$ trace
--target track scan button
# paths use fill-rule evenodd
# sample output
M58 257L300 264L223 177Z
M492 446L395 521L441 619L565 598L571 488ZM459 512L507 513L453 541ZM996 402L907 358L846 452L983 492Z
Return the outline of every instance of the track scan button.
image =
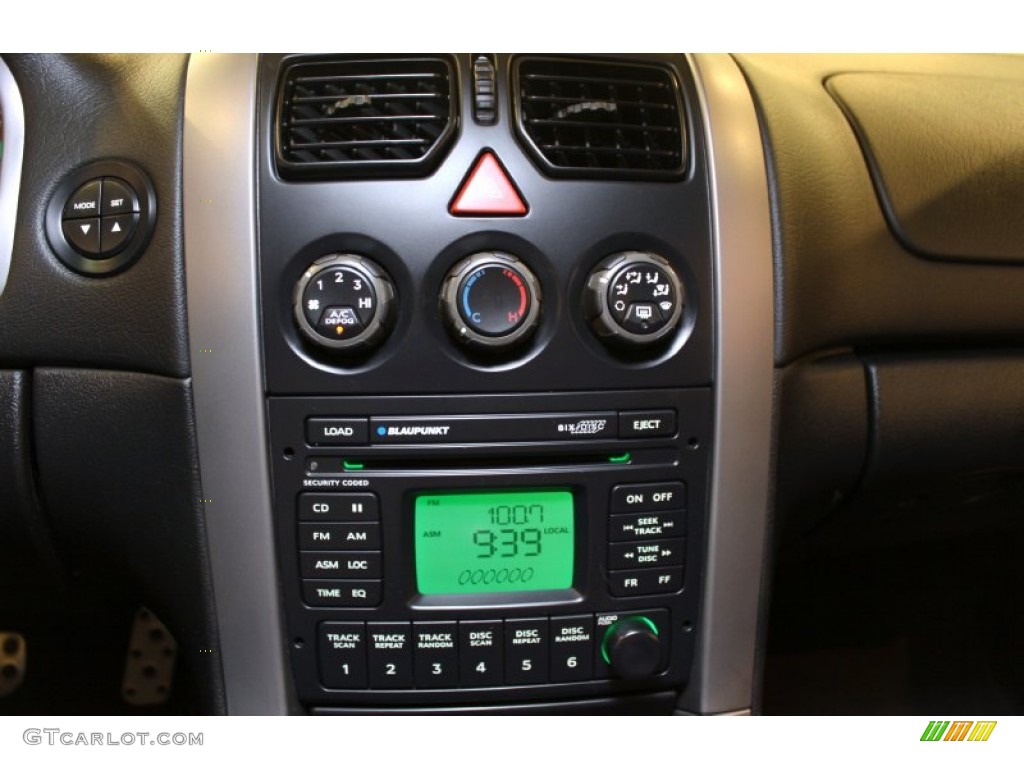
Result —
M362 622L326 622L320 624L318 631L318 651L321 681L325 687L345 689L367 688L366 647L366 632Z

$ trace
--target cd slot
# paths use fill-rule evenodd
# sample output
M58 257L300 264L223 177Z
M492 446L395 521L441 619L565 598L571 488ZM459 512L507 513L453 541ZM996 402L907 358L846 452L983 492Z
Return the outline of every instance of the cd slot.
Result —
M496 470L517 471L534 471L547 469L586 470L616 469L629 466L673 466L679 464L679 451L670 448L614 451L583 451L483 456L450 455L442 456L435 455L379 456L363 454L339 455L320 455L308 457L305 464L306 474L310 476L341 475L356 473L388 473L442 471L448 473L490 472Z

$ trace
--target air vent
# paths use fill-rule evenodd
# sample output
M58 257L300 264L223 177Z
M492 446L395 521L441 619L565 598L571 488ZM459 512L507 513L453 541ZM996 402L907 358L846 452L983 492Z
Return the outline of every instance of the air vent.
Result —
M450 61L444 58L418 57L377 59L302 60L287 67L282 77L277 110L277 162L279 171L284 178L324 178L428 175L447 148L457 126L455 79Z
M673 73L662 66L591 60L521 58L515 65L515 102L519 134L542 169L550 175L599 178L676 179L684 173L686 161L686 141L679 90Z

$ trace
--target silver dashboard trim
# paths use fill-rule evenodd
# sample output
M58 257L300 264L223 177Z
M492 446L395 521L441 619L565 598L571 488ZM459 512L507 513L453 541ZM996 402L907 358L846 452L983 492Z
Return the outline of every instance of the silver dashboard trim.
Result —
M708 150L712 209L716 321L714 389L716 408L714 449L708 527L708 549L701 623L699 629L694 680L681 697L680 709L707 714L749 709L752 705L760 596L769 497L773 371L773 254L767 174L759 124L749 88L735 60L723 53L692 56Z
M5 62L0 57L0 110L3 127L2 132L3 148L0 154L0 296L2 296L7 280L13 254L13 246L22 171L25 133L24 107L16 81Z
M198 54L190 59L185 99L183 183L187 303L193 385L202 485L206 501L206 527L211 559L228 714L287 714L285 655L276 573L259 334L255 166L257 55Z

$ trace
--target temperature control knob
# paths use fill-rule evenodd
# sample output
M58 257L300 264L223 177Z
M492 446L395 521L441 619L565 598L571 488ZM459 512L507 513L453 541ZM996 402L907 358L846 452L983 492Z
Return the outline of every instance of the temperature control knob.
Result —
M394 312L395 294L393 284L381 267L364 257L352 254L333 254L318 259L303 273L293 293L294 314L298 327L309 340L322 347L345 352L364 351L380 344L390 330Z
M685 302L685 291L677 274L666 259L654 253L632 251L615 254L605 259L591 272L586 285L586 312L594 332L606 342L638 346L651 344L670 334L679 323Z
M603 658L610 666L615 675L624 679L633 680L651 676L658 670L661 664L661 644L657 627L654 622L644 616L631 616L623 619L611 625L607 630L602 640L601 651Z
M541 293L539 283L531 271L516 257L500 252L481 252L460 261L449 271L441 290L440 304L442 314L452 333L459 341L478 348L496 350L516 345L526 339L536 328L540 315Z

